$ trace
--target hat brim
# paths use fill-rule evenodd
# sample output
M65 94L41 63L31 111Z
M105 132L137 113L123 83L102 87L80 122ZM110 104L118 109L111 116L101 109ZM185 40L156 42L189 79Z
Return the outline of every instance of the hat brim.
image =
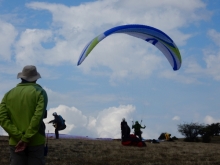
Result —
M18 73L17 78L17 79L20 78L21 78L27 81L31 82L35 81L40 78L41 78L41 76L37 71L37 75L30 77L24 76L22 73L23 72Z

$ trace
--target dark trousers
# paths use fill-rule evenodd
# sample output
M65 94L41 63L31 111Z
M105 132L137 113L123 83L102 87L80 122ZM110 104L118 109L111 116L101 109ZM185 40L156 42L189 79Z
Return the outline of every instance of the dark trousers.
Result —
M28 147L23 151L15 153L15 146L10 146L10 165L45 165L44 152L44 145L40 145L38 146L30 146Z
M62 126L58 126L56 129L55 127L55 133L56 139L59 139L59 131L64 130L66 127L66 125Z
M140 140L142 140L142 135L141 137L142 131L135 131L135 135L139 137Z
M59 139L59 129L57 128L56 127L55 132L56 139Z

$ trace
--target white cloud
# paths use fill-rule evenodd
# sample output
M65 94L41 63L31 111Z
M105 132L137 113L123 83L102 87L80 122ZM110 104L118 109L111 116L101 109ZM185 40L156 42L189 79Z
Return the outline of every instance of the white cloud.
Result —
M185 84L189 84L197 82L197 79L195 77L191 76L187 76L181 73L180 75L177 70L176 72L175 72L171 70L172 71L168 70L164 70L166 71L162 71L160 74L160 77L169 79L174 80L178 82L185 83Z
M187 75L188 76L183 79L188 80L185 82L189 83L196 82L198 83L198 79L201 78L205 77L212 78L215 80L220 81L220 64L219 66L220 60L220 37L220 33L213 29L212 29L208 31L208 35L212 40L218 48L217 49L213 49L213 44L211 43L212 46L207 46L207 47L203 49L203 58L204 66L200 65L202 64L198 62L198 59L189 58L185 60L185 66L186 66L184 71ZM172 77L171 76L169 76L174 74L169 74L168 76L167 72L166 74L162 76ZM181 78L176 76L178 78L177 79Z
M210 124L220 122L220 119L216 119L211 116L207 115L204 119L205 124Z
M132 119L131 116L132 112L134 112L135 108L135 107L131 105L127 105L127 106L122 105L118 107L111 107L100 112L96 119L96 127L97 133L99 137L107 137L120 138L120 125L122 118L124 118L128 121Z
M208 47L203 50L204 56L205 68L203 68L196 62L191 62L191 66L190 64L187 72L190 73L190 72L199 75L205 75L211 77L216 80L219 81L220 81L220 64L219 66L220 60L220 33L217 31L213 29L210 29L207 34L218 47L218 49L213 49L213 45L210 49L210 47Z
M88 109L87 112L87 113L91 113L91 110L96 110L96 111L98 110L94 108L94 104L103 105L116 101L122 104L128 102L130 98L126 97L120 97L116 95L112 94L103 94L89 93L82 90L81 90L77 92L76 90L73 92L69 91L69 92L56 91L51 89L47 87L42 87L46 90L48 97L48 108L55 107L61 104L63 104L69 106L84 107L84 109Z
M0 29L0 55L1 59L9 61L11 60L12 52L11 48L18 33L14 26L11 24L0 20L0 26L1 24Z
M183 82L188 84L195 83L201 83L201 81L199 79L206 77L210 78L211 76L214 79L218 80L219 78L219 71L220 70L216 69L220 67L218 65L214 65L218 63L218 58L216 58L216 55L207 55L208 51L206 51L206 53L204 56L204 61L205 65L203 68L195 59L190 61L185 61L185 67L186 65L184 72L185 73L180 76L178 74L177 76L173 76L173 74L163 74L163 76L167 76L167 78L175 78L176 80L180 80L180 82Z
M102 111L101 110L97 116L86 116L79 110L74 107L70 107L63 105L59 105L58 107L49 109L48 112L48 118L44 120L47 122L54 119L53 118L52 113L56 111L58 115L62 115L63 117L66 121L67 128L59 133L76 135L83 136L97 137L110 138L120 138L120 123L122 119L122 118L126 118L129 122L132 118L131 114L135 111L135 107L131 105L122 105L118 107L111 107ZM49 132L54 132L54 128L51 124L47 124L46 133L49 129Z
M206 72L204 72L213 77L213 79L220 81L220 64L219 66L220 60L220 49L218 52L208 51L205 52L206 55L205 55L204 59L206 63L207 69L206 67Z
M48 116L45 120L46 124L49 121L54 119L52 115L53 112L57 112L57 114L62 116L66 121L67 128L61 132L64 133L68 133L75 129L83 127L85 128L87 124L87 118L86 116L82 114L83 113L74 107L70 107L63 105L59 105L58 107L54 108L50 108L48 111ZM48 132L54 132L54 129L52 125L51 124L47 124L47 128L46 129L50 131Z
M175 116L171 119L174 120L178 120L176 121L180 120L180 117L179 116Z
M68 105L73 102L71 101L75 99L71 96L72 95L65 93L67 94L60 93L52 90L46 87L43 87L47 93L48 97L48 107L52 107L57 106L61 104Z
M220 60L220 33L213 29L212 29L208 31L208 35L218 47L218 49L217 51L212 48L208 48L204 50L204 55L205 53L204 60L206 62L206 66L205 73L213 77L213 79L220 81L220 64L219 66Z
M46 49L45 51L41 43L47 42L50 38L52 34L51 31L47 30L31 29L26 29L21 35L15 46L16 48L16 59L17 63L21 65L32 64L36 64L36 63L44 61L44 63L49 63L45 57L47 56Z
M186 26L193 22L206 19L210 14L205 10L205 5L201 0L190 1L190 0L180 3L174 0L167 0L162 2L158 2L153 0L143 0L138 3L131 0L104 0L87 3L84 3L79 6L73 6L69 7L61 4L37 2L32 2L25 5L28 7L37 10L48 10L52 15L53 34L52 38L55 43L53 48L45 50L39 44L43 38L40 38L36 44L39 46L30 46L21 45L25 48L29 48L22 51L27 53L23 59L21 54L17 55L19 60L30 59L30 53L32 53L32 59L36 59L43 63L52 65L55 64L60 64L63 62L68 62L76 64L80 53L85 45L94 37L108 29L117 25L126 24L144 24L158 28L168 34L179 45L183 45L191 35L182 33L179 28ZM161 52L157 51L153 46L144 42L129 36L121 35L116 35L108 38L103 41L96 47L85 61L79 68L88 73L94 71L96 67L101 66L109 68L111 73L110 80L113 84L115 80L127 78L144 77L149 77L154 70L163 68L162 64L166 65L164 58ZM197 15L197 10L202 10L204 14ZM39 50L39 53L33 52L31 50ZM62 40L59 36L63 36Z
M59 105L58 107L54 108L50 108L48 111L47 119L43 119L46 124L46 133L54 133L54 128L52 124L48 124L46 123L55 118L52 115L53 112L57 112L58 115L62 115L62 116L66 121L67 128L64 130L60 131L61 134L68 134L80 136L87 136L96 138L100 137L105 138L120 138L120 123L122 119L122 118L126 118L127 122L128 121L132 120L132 114L135 110L135 107L131 105L122 105L118 107L111 107L102 111L101 110L97 116L85 116L81 111L74 107L70 107L63 105ZM0 134L2 134L6 135L8 134L4 131L0 129Z
M208 32L208 36L213 40L216 45L220 47L220 33L218 32L214 29L210 29Z

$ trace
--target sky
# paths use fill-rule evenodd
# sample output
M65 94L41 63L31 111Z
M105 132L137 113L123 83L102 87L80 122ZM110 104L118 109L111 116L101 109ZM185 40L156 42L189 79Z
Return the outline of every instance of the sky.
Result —
M76 0L72 1L44 0L33 1L29 0L0 0L0 98L2 99L5 93L21 82L17 77L25 65L35 65L42 78L37 81L46 91L48 95L48 118L44 119L45 123L53 119L52 113L57 112L66 120L67 128L59 133L65 134L101 138L120 138L120 123L123 117L132 127L132 121L139 121L145 128L142 135L144 139L157 139L163 131L177 137L183 136L178 132L178 125L181 124L194 122L202 124L208 124L220 122L220 22L220 1L210 0L186 0L182 1L170 0L141 0L137 1L131 0ZM113 27L128 24L140 24L154 27L162 31L172 38L180 50L182 61L182 67L175 72L161 51L152 45L142 40L123 34L115 34L106 38L97 45L81 65L77 66L78 59L85 45L96 36ZM54 127L50 124L46 124L46 132L54 133ZM0 127L0 134L7 135L7 133Z

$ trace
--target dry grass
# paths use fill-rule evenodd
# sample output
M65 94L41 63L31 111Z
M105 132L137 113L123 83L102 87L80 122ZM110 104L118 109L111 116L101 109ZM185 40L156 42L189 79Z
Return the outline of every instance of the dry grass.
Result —
M220 165L220 137L215 137L212 139L212 143L204 143L200 142L196 143L184 142L181 140L177 140L173 142L162 142L157 144L146 142L147 147L142 147L122 146L120 141L116 140L109 141L95 140L69 139L61 139L57 140L53 139L49 139L49 146L48 155L46 158L46 165ZM9 152L8 141L6 137L0 137L0 159L1 165L9 165Z

